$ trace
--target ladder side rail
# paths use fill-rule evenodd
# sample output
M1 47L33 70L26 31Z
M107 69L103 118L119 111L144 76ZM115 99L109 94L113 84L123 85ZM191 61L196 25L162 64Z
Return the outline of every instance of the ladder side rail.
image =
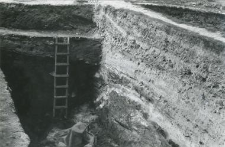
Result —
M56 100L55 97L57 92L56 91L56 78L54 75L54 91L53 106L53 116L54 118L56 114L55 109ZM58 40L56 36L55 41L55 63L54 70L54 74L56 74L57 70L56 62L57 60L57 49L58 51L57 47L58 49L57 42Z

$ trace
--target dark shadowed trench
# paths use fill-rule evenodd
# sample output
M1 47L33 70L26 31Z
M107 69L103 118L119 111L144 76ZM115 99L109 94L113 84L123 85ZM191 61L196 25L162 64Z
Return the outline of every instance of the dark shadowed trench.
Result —
M31 140L30 147L38 146L37 144L47 136L48 132L51 128L51 127L58 121L52 118L53 96L53 78L50 73L54 70L54 58L48 57L35 56L31 56L13 52L3 50L1 53L2 54L1 67L6 77L8 84L8 88L14 101L16 109L16 112L18 115L25 131L29 136ZM71 110L85 103L92 103L95 96L96 91L95 86L95 80L94 76L100 66L96 65L87 64L84 60L75 60L70 62L69 81L69 117L71 114ZM72 123L68 121L67 127L71 127Z

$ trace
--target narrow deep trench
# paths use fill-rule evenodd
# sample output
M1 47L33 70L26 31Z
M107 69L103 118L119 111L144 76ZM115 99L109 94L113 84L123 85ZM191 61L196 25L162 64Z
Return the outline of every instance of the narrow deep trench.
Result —
M2 63L1 67L6 77L11 94L16 108L16 112L20 119L22 126L31 139L30 147L36 147L40 141L47 137L48 132L55 123L55 119L52 118L53 92L53 78L50 74L54 69L54 59L49 57L38 57L25 55L13 52L6 51L2 51ZM97 71L99 67L96 65L92 65L88 64L83 61L70 61L69 93L69 116L74 114L70 114L71 110L85 103L90 103L91 105L96 94L95 84L95 80L94 76ZM68 121L68 125L65 127L71 127L72 123Z

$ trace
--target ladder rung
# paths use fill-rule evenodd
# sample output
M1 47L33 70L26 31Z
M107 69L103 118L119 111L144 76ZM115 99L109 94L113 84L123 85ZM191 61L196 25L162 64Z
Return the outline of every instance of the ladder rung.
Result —
M56 55L69 55L69 53L56 53Z
M67 106L55 106L54 108L56 109L67 108Z
M55 99L64 99L65 97L65 99L69 97L67 96L54 96Z
M52 73L48 73L52 76L57 77L69 77L69 75L67 74L55 74L55 72L50 72Z
M54 65L59 66L69 66L69 63L57 63Z
M56 45L69 45L69 43L61 43L57 42L57 43L54 44Z
M69 75L67 74L57 74L59 75L55 74L52 76L57 77L69 77Z
M57 86L56 84L55 88L68 88L68 85L59 85Z

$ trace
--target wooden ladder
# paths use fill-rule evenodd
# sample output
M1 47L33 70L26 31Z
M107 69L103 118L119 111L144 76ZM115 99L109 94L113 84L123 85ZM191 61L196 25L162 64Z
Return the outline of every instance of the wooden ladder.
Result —
M70 42L69 37L56 37L55 40L55 66L53 75L54 77L54 93L53 112L53 117L62 117L67 118L68 100L68 91L69 85L68 81L69 77L69 54Z

